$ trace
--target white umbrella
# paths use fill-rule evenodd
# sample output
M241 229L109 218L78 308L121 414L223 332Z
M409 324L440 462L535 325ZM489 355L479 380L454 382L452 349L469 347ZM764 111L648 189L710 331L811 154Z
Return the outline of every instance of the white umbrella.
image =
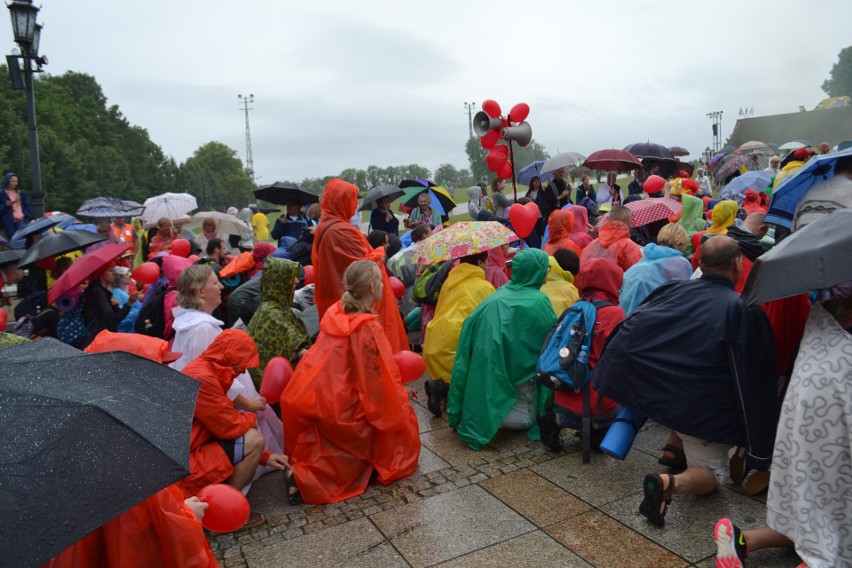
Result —
M544 162L540 169L542 174L562 168L567 168L574 165L582 164L587 158L578 152L565 152L556 155Z
M809 144L804 143L800 141L793 140L782 145L777 149L782 150L790 150L790 151L805 147Z
M228 234L233 234L237 235L252 231L253 229L243 221L232 215L215 211L209 211L205 212L200 212L195 214L191 217L194 224L201 227L205 218L212 218L216 221L217 232L219 235Z
M172 219L182 216L192 211L198 207L196 198L190 194L184 193L164 193L164 194L149 198L144 202L145 210L142 215L142 219L147 222L155 222L159 219L164 217Z

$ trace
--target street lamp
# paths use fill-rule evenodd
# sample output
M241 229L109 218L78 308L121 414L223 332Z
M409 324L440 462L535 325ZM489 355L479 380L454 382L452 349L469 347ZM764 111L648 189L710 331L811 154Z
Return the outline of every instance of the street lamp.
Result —
M469 138L473 138L474 134L473 135L472 118L472 113L476 106L476 102L463 102L468 116L469 134Z
M31 0L13 0L7 6L10 11L14 38L20 49L20 54L15 49L12 55L6 57L14 90L25 90L27 103L28 133L28 142L31 166L31 188L30 201L35 218L44 215L44 194L42 190L37 125L36 120L33 75L42 71L42 66L47 64L47 58L38 54L42 26L35 21L39 8L33 5ZM19 67L18 59L23 60L23 68ZM23 82L21 75L23 70Z

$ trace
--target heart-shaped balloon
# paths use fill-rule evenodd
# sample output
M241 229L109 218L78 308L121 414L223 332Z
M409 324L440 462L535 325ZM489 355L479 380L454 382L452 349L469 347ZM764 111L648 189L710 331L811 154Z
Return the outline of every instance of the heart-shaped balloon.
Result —
M523 205L516 203L509 208L509 218L516 234L522 238L526 238L534 229L540 214L538 206L533 202L529 202Z

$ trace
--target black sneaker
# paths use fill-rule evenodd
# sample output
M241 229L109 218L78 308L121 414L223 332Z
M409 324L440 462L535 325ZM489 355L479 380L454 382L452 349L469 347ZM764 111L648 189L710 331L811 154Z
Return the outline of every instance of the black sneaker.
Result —
M557 423L555 414L551 411L538 416L538 423L540 431L541 442L549 449L555 452L561 452L563 447L560 435L560 428Z
M714 538L717 546L717 550L715 564L716 568L744 568L747 551L743 531L737 527L727 518L722 518L716 523L714 531Z
M427 379L425 383L425 391L427 395L427 406L436 418L440 418L442 415L441 405L442 401L446 400L449 388L446 382L441 379Z

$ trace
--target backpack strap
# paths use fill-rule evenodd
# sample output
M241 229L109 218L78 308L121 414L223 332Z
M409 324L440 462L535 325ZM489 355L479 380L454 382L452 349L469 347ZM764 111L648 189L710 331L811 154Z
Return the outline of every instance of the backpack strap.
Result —
M590 383L591 385L591 380L582 388L583 394L582 432L582 459L583 463L589 463L590 459L590 446L591 424Z
M323 232L315 236L317 246L317 250L319 250L319 244L322 237L323 236L329 231L332 226L336 224L342 222L340 221L332 221L326 228Z

